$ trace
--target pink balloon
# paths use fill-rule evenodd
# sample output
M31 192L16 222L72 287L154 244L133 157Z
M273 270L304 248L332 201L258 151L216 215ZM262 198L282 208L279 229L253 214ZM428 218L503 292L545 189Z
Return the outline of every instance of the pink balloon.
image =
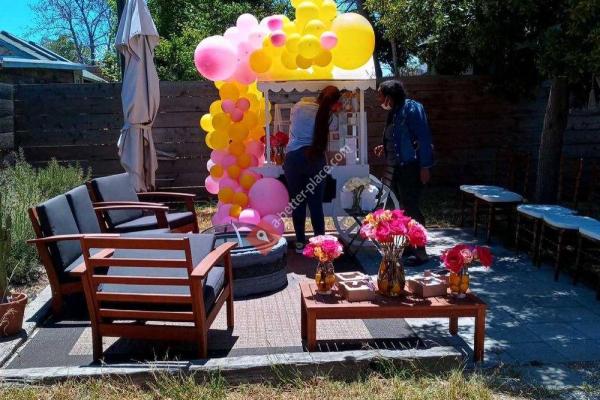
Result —
M240 62L232 78L233 80L242 84L248 85L256 81L257 77L256 73L252 70L247 61L245 62Z
M243 41L238 44L237 50L238 48L238 58L239 62L246 62L246 64L249 60L250 56L255 49L248 41Z
M240 98L239 98L235 104L235 108L236 108L244 112L248 111L250 107L250 101L246 98L242 98L244 97Z
M219 188L219 183L213 178L209 175L205 180L205 187L207 191L211 194L215 195L218 194Z
M211 159L210 158L207 162L206 167L209 172L212 168L212 167L216 165L216 163Z
M243 33L248 33L255 27L259 25L258 21L253 15L249 14L246 13L239 16L236 23L237 28Z
M247 143L246 144L246 152L249 154L253 155L258 158L259 158L264 155L265 147L260 141L251 141Z
M255 183L250 189L249 193L250 207L256 210L262 215L276 214L283 211L288 206L289 200L289 195L287 190L281 181L273 178L262 178Z
M213 162L217 164L221 164L223 159L227 153L221 150L213 150L211 153L211 157L210 157Z
M236 108L234 108L231 112L230 114L232 122L238 122L242 121L244 112Z
M243 36L239 29L236 27L230 27L225 31L224 36L224 37L234 45L239 43L243 40Z
M219 180L219 189L221 189L226 188L224 187L230 188L235 192L241 191L241 187L237 181L229 177L224 177Z
M262 156L258 158L258 162L259 166L264 164L266 160L264 155L262 155Z
M234 74L237 63L237 51L230 42L221 36L213 36L207 38L200 42L195 51L194 56L195 65L199 73L206 78L213 81L226 80Z
M253 167L257 167L258 165L258 158L256 156L252 155L250 155L251 159L251 161L250 166Z
M232 165L236 164L237 160L235 156L230 154L227 154L223 159L221 163L222 167L225 168L226 168Z
M264 38L266 37L266 32L260 27L255 27L251 32L248 37L248 40L250 44L254 49L258 49L262 47Z
M234 101L230 99L227 99L222 101L221 107L224 113L231 113L236 107L236 105Z
M268 215L264 217L263 217L261 221L261 222L269 225L273 227L275 231L276 232L280 235L284 235L283 234L285 230L285 225L283 221L279 216L275 215Z
M285 45L286 41L286 34L282 31L276 31L271 34L271 43L276 47L281 47Z
M226 224L237 221L237 218L232 218L229 214L233 204L223 204L218 207L217 211L213 217L212 217L211 221L213 225L221 225Z
M240 222L255 225L257 225L261 220L260 214L255 210L253 209L245 209L240 213L239 220Z
M283 18L281 15L273 15L275 16L267 17L267 19L266 24L269 30L273 31L282 30L283 28L284 23Z
M337 36L334 32L328 31L326 31L321 35L320 40L321 46L326 50L330 50L334 48L337 44L338 40Z

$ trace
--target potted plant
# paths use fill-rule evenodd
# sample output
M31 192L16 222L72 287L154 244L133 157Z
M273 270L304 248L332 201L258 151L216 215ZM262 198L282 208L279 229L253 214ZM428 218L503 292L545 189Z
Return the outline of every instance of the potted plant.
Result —
M7 266L8 260L7 256L10 250L10 230L11 226L10 217L4 217L2 200L0 195L0 297L0 337L3 337L15 335L21 331L24 317L25 308L27 301L27 295L22 293L13 293L9 291L9 280Z

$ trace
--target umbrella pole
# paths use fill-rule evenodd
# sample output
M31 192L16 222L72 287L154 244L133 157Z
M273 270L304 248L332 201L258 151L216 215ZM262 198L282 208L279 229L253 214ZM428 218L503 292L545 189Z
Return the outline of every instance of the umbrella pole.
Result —
M124 75L124 71L125 59L123 54L116 48L117 56L119 60L119 64L121 76L121 80L123 80ZM117 6L118 22L120 23L123 14L125 2L127 0L117 0Z

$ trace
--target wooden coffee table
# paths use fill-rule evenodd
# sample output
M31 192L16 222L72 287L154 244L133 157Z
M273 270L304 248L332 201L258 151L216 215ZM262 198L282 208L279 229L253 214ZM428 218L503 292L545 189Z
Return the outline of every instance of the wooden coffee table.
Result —
M458 331L458 317L475 317L475 329L474 362L483 361L484 350L486 304L473 293L468 293L465 299L457 299L450 297L435 297L424 299L416 297L409 293L401 298L389 298L378 295L371 301L355 302L349 302L345 300L334 290L331 295L320 295L316 293L316 284L312 282L301 282L300 286L301 292L301 334L307 345L309 351L316 351L316 321L328 319L374 319L397 318L449 318L449 330L452 335L456 335Z

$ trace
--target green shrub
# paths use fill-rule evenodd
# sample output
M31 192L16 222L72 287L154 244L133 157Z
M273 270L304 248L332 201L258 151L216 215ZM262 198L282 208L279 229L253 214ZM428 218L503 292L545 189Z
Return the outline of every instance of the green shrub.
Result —
M28 208L67 191L89 179L89 172L85 173L80 166L64 166L53 160L44 168L36 169L26 162L23 153L21 152L17 155L15 164L6 166L0 172L0 189L3 194L4 207L0 212L8 214L12 222L10 251L8 255L8 268L12 284L27 284L37 279L41 270L35 248L25 242L35 236L27 212Z

